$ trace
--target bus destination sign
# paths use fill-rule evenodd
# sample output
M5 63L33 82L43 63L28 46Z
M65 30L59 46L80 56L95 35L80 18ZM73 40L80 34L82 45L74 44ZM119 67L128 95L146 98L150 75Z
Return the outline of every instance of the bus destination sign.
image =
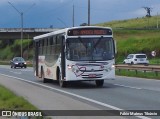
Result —
M74 36L87 35L112 35L112 31L109 29L95 28L84 28L80 29L72 29L68 31L68 36Z

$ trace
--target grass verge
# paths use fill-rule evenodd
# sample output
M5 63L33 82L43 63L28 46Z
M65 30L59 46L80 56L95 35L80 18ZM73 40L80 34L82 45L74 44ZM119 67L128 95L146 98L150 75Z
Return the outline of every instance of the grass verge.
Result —
M129 70L121 69L123 70L116 70L116 75L124 76L133 77L145 78L154 79L160 79L160 73L156 72L145 72L141 71Z
M0 85L0 110L16 110L14 111L19 110L29 110L33 111L31 110L37 110L38 112L38 109L27 101L22 97L16 95L12 92L6 88L4 86ZM24 119L49 119L51 118L47 117L41 116L43 117L27 117ZM10 118L12 117L8 117L6 118Z
M0 93L1 91L0 96L0 107L1 109L14 110L37 110L37 108L32 105L22 97L17 96L12 92L4 87L5 86L0 85Z

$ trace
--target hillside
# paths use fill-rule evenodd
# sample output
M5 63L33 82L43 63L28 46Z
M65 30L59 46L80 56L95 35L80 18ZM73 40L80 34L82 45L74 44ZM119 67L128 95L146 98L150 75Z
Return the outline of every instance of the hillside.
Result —
M95 25L102 26L109 26L113 28L137 28L135 29L140 28L157 28L157 20L159 23L158 22L159 26L158 26L160 29L160 16L153 16L151 17L147 17L139 18L124 20L120 20L108 22L97 24Z
M125 57L130 53L146 53L150 60L154 58L151 55L151 51L155 50L157 54L156 57L159 61L160 57L160 28L157 29L157 18L159 19L159 23L158 27L160 27L160 16L153 16L155 17L146 18L148 17L132 19L119 21L115 21L98 24L96 25L107 27L107 26L112 27L114 32L114 36L117 41L117 50L118 52L116 61L118 62L122 62Z

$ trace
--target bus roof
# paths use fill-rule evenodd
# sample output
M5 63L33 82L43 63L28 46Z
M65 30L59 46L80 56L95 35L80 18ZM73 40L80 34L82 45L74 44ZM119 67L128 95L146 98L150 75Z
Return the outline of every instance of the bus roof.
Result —
M78 26L80 27L76 27L66 28L62 29L48 33L37 36L36 36L32 39L35 40L35 41L46 37L58 34L61 34L66 33L67 35L68 30L80 29L87 28L97 28L101 29L102 28L104 29L108 29L112 30L111 27L107 27L93 26Z

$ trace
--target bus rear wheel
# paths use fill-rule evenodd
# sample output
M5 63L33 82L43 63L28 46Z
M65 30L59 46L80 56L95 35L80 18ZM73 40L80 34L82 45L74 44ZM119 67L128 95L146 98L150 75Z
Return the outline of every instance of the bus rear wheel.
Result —
M98 87L102 87L104 83L104 80L97 80L95 81L96 83L97 88Z
M47 83L49 81L45 78L44 77L44 73L42 69L41 74L41 76L43 83Z

